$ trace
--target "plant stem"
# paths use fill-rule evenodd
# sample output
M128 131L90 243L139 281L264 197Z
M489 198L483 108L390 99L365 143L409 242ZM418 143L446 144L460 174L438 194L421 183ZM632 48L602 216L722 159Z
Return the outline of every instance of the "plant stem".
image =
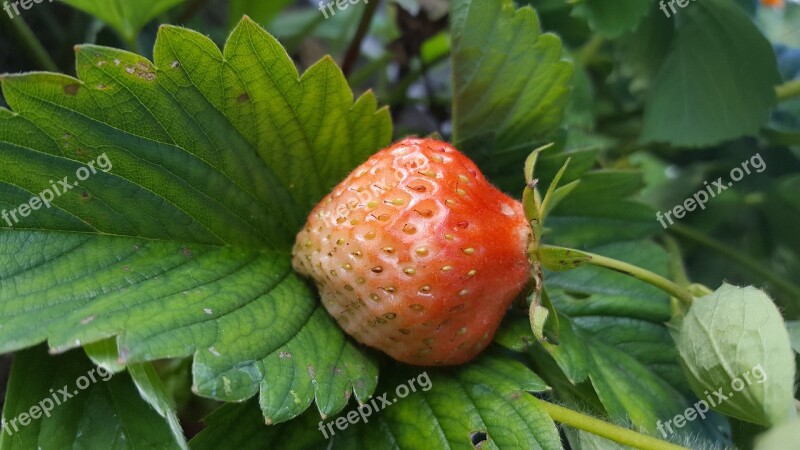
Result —
M9 19L6 14L1 14L5 19L21 42L32 56L33 59L42 69L54 72L58 72L59 70L56 64L42 45L38 39L21 16L19 16L13 19Z
M374 0L366 5L366 8L361 18L355 35L346 52L342 65L342 71L345 77L348 77L353 68L354 67L360 51L361 44L369 29L371 22L380 0Z
M576 61L580 63L584 67L588 65L605 42L605 38L604 38L598 34L593 34L591 38L580 48L575 56Z
M640 267L624 262L603 256L594 254L588 252L584 252L592 258L585 263L601 267L605 267L631 276L654 286L664 291L689 306L693 300L692 296L683 288L666 278Z
M668 254L671 278L675 280L679 286L686 288L691 284L691 282L686 272L681 251L676 240L672 237L667 235L663 239L665 248Z
M695 242L717 252L750 271L757 274L765 279L775 287L796 298L800 298L800 286L797 285L756 262L725 244L693 228L675 222L668 230L674 234Z
M790 99L795 97L800 96L800 79L795 79L783 83L779 85L775 88L777 100L782 101Z
M553 420L572 427L586 431L624 445L644 450L689 450L683 447L606 422L543 400L539 400L539 404L546 410Z

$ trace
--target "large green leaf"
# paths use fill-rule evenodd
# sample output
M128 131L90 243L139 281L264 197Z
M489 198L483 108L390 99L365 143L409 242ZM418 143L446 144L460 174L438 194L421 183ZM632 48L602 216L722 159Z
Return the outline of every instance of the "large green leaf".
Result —
M653 209L634 199L643 183L641 173L630 170L593 169L597 162L597 149L583 148L557 152L544 152L537 162L535 174L540 186L549 186L555 174L569 158L570 162L559 184L564 185L580 179L578 186L556 206L545 222L545 239L550 243L573 247L595 245L622 240L642 239L653 234L660 229Z
M658 5L654 1L650 7L650 13L644 17L634 31L621 37L619 41L622 55L619 60L620 70L625 75L631 77L631 91L639 91L646 88L652 80L656 77L667 54L675 32L675 23L673 18L668 18L658 9Z
M542 138L560 125L570 92L571 63L562 59L561 43L555 35L541 33L538 18L532 8L526 6L516 11L512 0L484 1L452 0L451 5L452 69L453 77L453 140L455 145L475 159L487 175L497 182L500 176L506 177L502 187L520 186L519 171L526 156Z
M128 42L133 41L143 26L158 15L183 2L185 0L61 0L61 1L101 19L113 28Z
M554 209L546 224L552 231L548 237L554 241L572 246L591 245L624 239L638 239L655 233L659 228L652 208L632 198L641 186L641 174L633 171L595 170L585 174L576 188L563 200Z
M553 422L530 393L541 392L547 388L542 380L519 362L495 355L485 355L472 364L455 369L430 369L399 367L383 378L379 390L390 403L379 412L371 412L363 418L350 413L358 410L355 406L338 417L341 421L348 415L355 417L342 430L333 425L333 435L326 424L336 418L319 421L319 417L305 415L301 419L272 427L266 427L256 421L253 408L227 404L208 418L208 427L189 443L195 450L219 448L232 434L240 439L235 448L251 449L288 448L382 449L421 448L471 448L482 441L482 449L524 448L529 449L561 449L560 440ZM412 377L415 381L416 391L403 398L397 396L399 386L410 386ZM374 403L381 408L382 402Z
M104 372L93 366L85 356L75 350L63 355L49 356L44 348L38 347L17 353L14 358L3 415L5 422L0 438L0 446L3 450L84 448L123 449L181 449L171 435L167 424L140 396L127 374L117 374L112 377L110 372Z
M322 59L301 77L280 44L250 20L243 20L232 34L223 52L199 33L168 25L160 30L152 62L134 54L96 46L81 46L76 54L79 79L45 73L5 76L2 90L13 111L0 109L0 209L12 210L64 177L76 183L76 171L86 163L104 157L114 168L93 175L37 211L15 223L0 222L0 351L8 353L46 340L58 352L116 335L122 363L172 357L194 355L194 390L200 395L237 402L261 392L262 411L274 423L295 417L315 400L323 416L342 409L353 392L359 400L368 397L377 382L377 365L342 333L318 302L314 291L290 268L289 248L309 209L354 166L390 141L390 117L370 92L355 101L342 74L330 58Z
M680 146L705 146L742 136L755 134L768 120L770 111L776 102L774 86L780 82L775 55L769 43L742 10L735 3L725 0L710 0L702 2L693 2L680 12L680 20L670 51L649 89L641 140L666 142Z

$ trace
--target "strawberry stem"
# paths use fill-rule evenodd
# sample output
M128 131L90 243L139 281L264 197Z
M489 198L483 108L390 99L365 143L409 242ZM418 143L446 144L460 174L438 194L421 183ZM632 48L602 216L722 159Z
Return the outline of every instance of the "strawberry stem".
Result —
M621 427L543 400L538 400L539 404L550 416L553 420L561 423L608 439L621 444L644 450L688 450L687 448Z
M544 245L534 249L529 249L530 258L535 261L541 261L544 266L551 270L568 270L587 264L608 268L633 277L659 288L677 299L686 305L691 305L693 297L687 289L664 277L632 264L588 252L563 247Z
M591 258L585 263L614 270L631 276L654 286L664 291L677 299L686 305L690 305L693 301L693 297L688 291L672 281L662 276L632 264L588 252L583 252Z

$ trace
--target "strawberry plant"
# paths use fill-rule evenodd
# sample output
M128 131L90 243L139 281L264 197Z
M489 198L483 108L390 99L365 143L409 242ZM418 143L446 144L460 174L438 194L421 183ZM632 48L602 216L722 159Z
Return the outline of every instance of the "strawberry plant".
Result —
M275 2L170 0L33 2L3 2L0 42L0 382L3 390L0 450L81 448L236 449L298 448L787 449L797 445L796 352L800 351L799 186L798 6L792 3L721 0L690 2L511 0Z

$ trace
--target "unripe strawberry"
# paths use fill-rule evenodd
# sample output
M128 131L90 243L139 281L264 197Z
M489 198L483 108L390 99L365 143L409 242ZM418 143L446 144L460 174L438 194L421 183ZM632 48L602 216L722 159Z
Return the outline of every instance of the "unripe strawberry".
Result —
M450 145L433 139L408 138L378 152L357 168L313 209L304 228L298 234L293 253L293 265L299 272L312 278L318 286L324 306L348 334L360 342L379 349L400 361L418 365L449 365L463 363L473 358L488 345L510 304L528 282L530 267L526 252L531 233L520 203L490 185L473 162Z

